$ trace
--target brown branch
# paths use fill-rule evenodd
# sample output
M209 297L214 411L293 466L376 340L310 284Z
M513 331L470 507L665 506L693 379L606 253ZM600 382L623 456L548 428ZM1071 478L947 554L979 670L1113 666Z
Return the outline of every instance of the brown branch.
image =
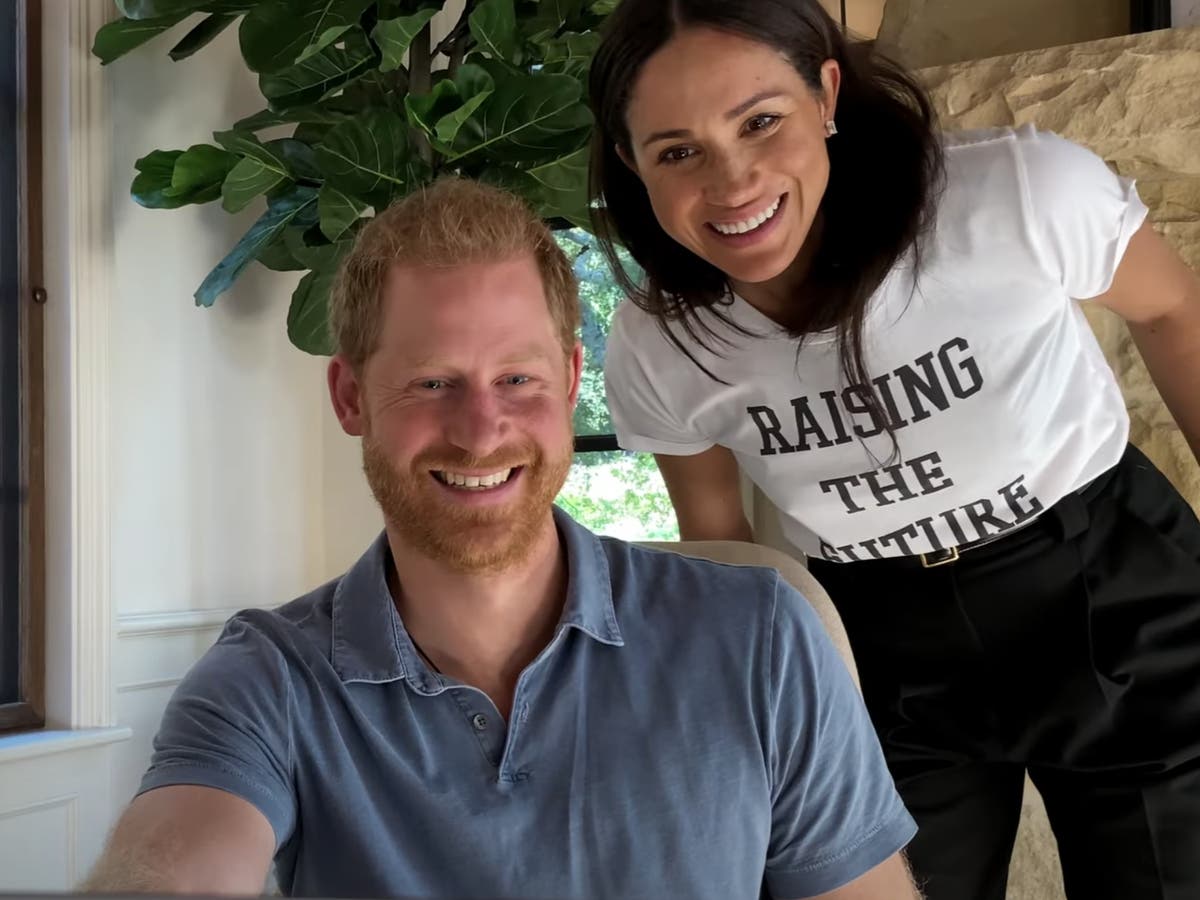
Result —
M408 89L410 93L420 95L428 94L432 88L431 26L428 22L418 34L410 47L409 70L409 80ZM433 149L426 135L418 129L414 129L415 143L420 155L425 162L433 164Z

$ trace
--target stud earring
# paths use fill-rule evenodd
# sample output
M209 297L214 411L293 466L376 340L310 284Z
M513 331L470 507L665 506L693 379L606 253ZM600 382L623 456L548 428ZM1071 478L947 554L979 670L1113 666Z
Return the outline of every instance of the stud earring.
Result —
M829 119L825 124L826 137L831 137L839 133L835 121Z

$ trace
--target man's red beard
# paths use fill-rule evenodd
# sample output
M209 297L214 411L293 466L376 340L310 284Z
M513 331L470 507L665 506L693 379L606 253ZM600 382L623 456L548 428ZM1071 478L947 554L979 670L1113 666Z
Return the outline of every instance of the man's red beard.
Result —
M364 473L393 533L416 551L457 571L474 573L505 570L523 562L533 549L553 503L565 481L572 461L573 447L570 436L561 453L550 458L531 443L502 449L481 460L450 448L438 448L418 454L407 472L398 471L381 446L367 433L362 440ZM517 496L507 503L478 507L456 504L445 493L456 489L438 482L432 471L500 471L520 468Z

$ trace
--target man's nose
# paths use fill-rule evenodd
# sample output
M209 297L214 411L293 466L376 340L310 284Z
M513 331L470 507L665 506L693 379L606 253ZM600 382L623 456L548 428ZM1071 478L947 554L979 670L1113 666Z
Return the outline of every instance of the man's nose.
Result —
M445 428L447 441L476 458L484 458L495 452L504 443L510 430L507 415L501 403L492 391L472 387L463 389L455 404Z

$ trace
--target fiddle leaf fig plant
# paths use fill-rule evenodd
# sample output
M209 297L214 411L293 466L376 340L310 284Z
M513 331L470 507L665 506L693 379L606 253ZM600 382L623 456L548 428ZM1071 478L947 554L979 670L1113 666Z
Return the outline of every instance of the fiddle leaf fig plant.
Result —
M586 170L592 121L584 96L584 81L599 38L597 29L619 0L329 0L115 0L121 17L97 32L92 51L105 65L169 31L177 37L168 55L177 62L198 53L225 30L236 26L242 60L256 76L265 108L214 133L212 142L179 149L151 149L138 161L130 192L137 203L154 210L217 202L231 214L258 205L263 213L194 291L197 305L212 306L253 262L277 271L305 271L293 295L286 328L293 344L308 353L327 354L332 350L327 320L327 300L336 267L362 225L372 213L445 172L502 185L524 196L554 228L588 227ZM431 40L436 16L459 13L440 42Z

